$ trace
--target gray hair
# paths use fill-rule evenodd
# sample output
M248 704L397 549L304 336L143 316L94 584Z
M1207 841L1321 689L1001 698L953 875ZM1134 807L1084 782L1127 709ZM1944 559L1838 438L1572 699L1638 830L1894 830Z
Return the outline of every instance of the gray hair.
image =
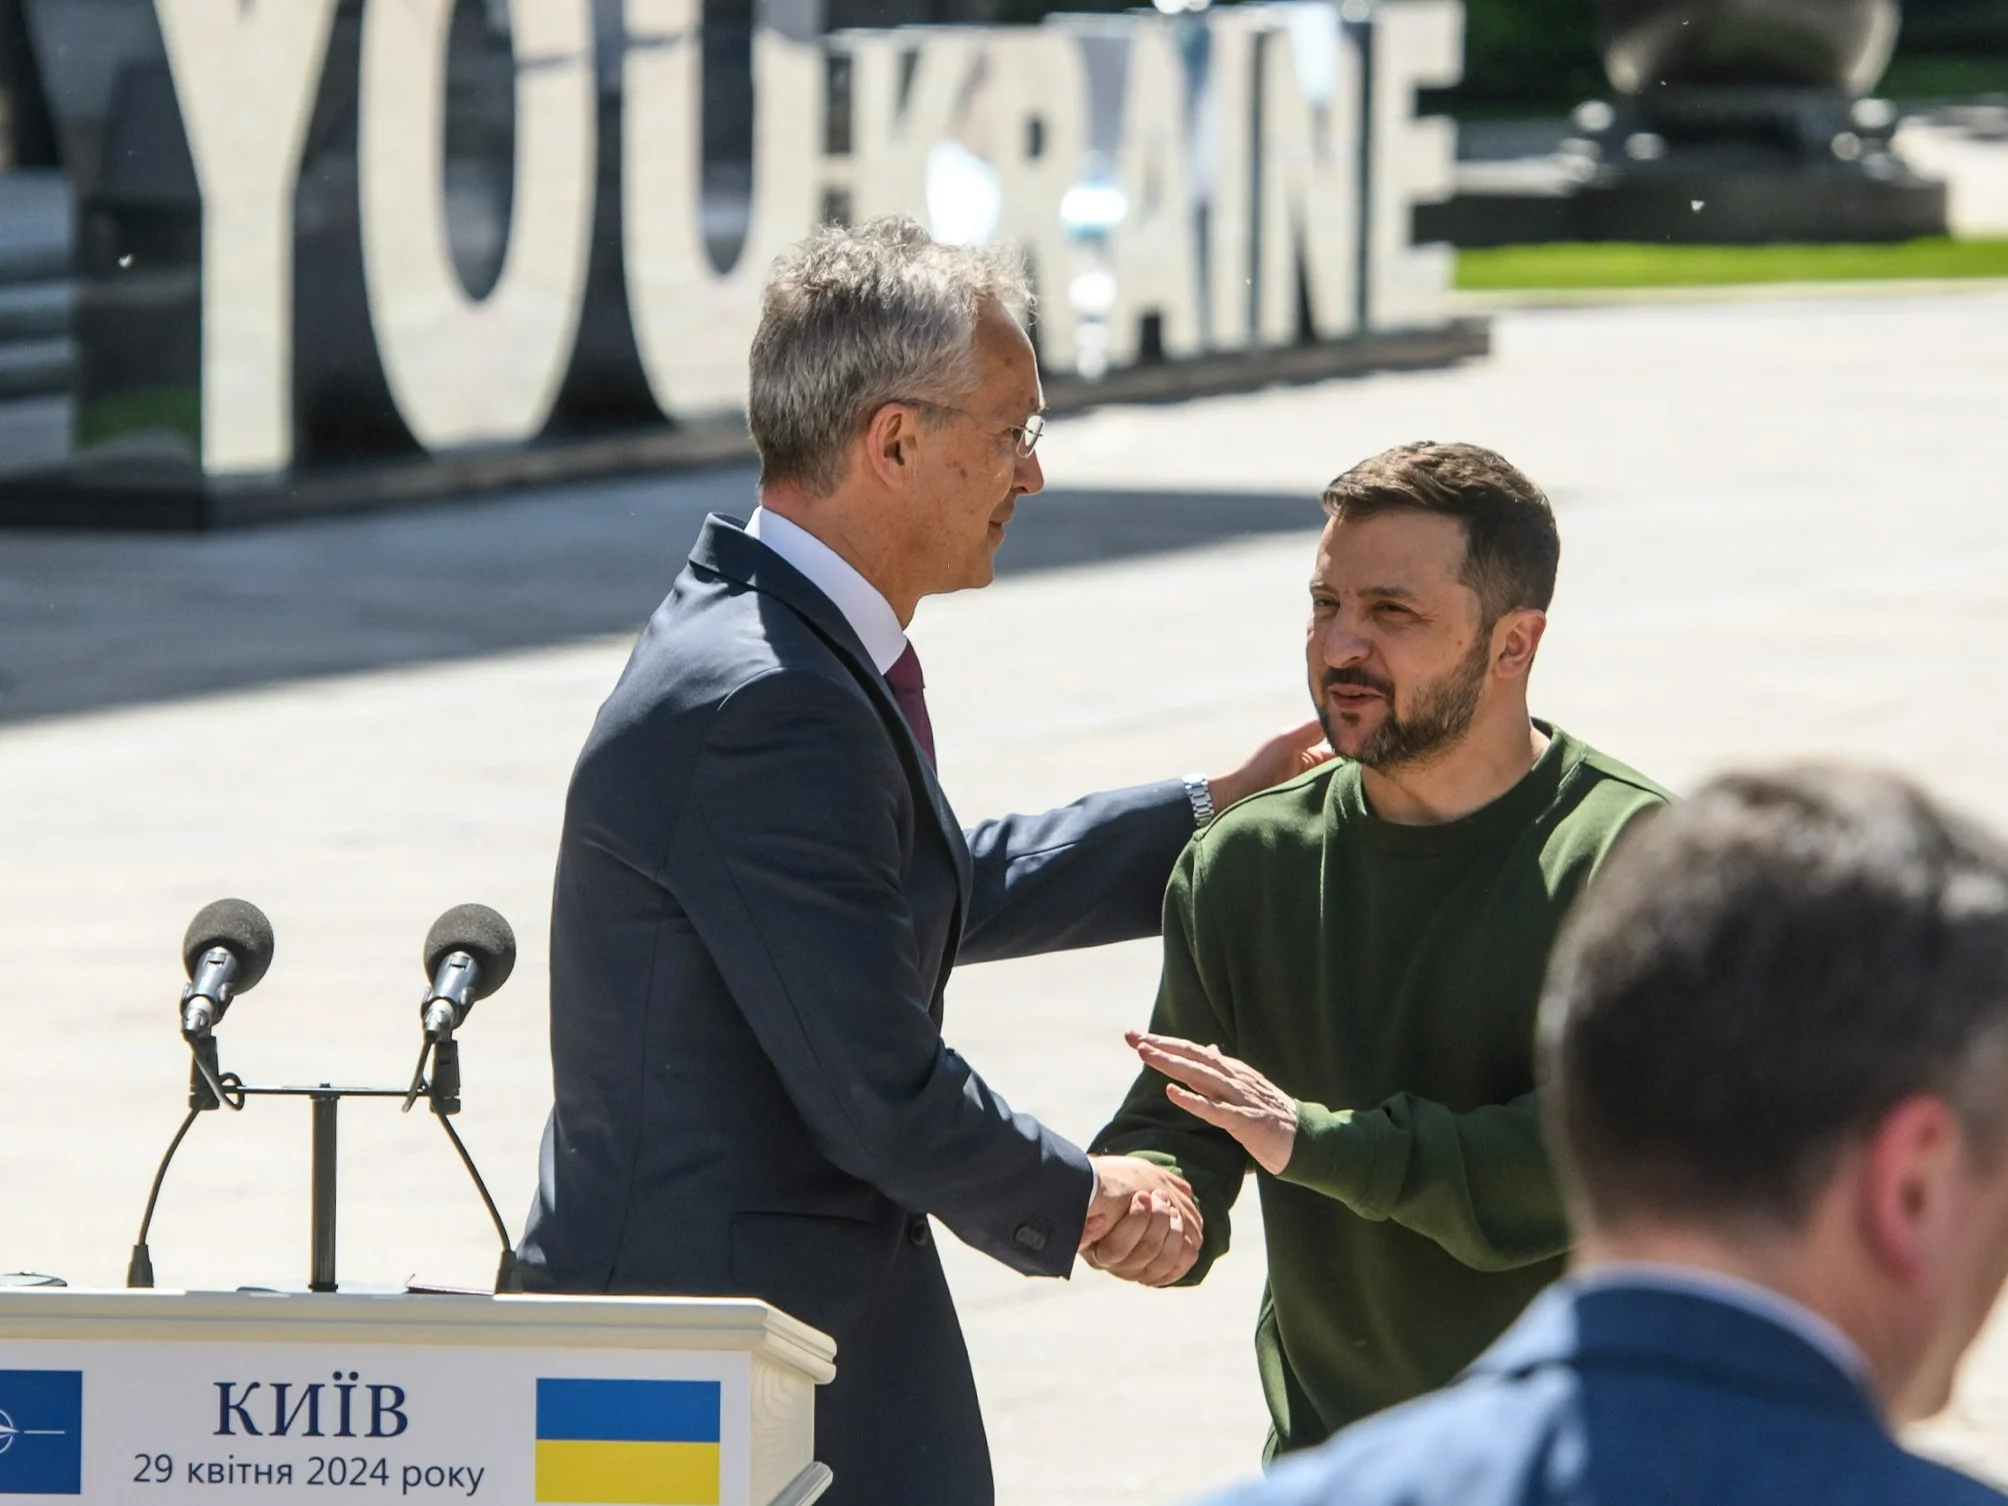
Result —
M885 217L854 228L830 224L776 259L764 290L762 318L751 347L748 422L761 461L760 484L788 481L825 496L841 482L850 446L872 414L890 401L953 405L977 386L973 341L977 317L985 303L1029 308L1031 298L1021 264L1001 249L957 247L936 242L910 217Z

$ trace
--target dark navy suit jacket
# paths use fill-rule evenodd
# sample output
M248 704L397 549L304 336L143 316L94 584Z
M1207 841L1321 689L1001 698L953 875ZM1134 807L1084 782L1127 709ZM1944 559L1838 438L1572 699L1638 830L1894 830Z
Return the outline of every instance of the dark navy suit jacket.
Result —
M942 997L953 964L1157 934L1163 887L1193 824L1178 781L1091 797L1057 812L961 830L887 687L843 616L806 578L730 520L712 517L598 717L569 787L553 904L551 1016L555 1098L521 1255L528 1286L542 1291L759 1295L837 1339L837 1380L818 1395L818 1453L838 1475L824 1506L981 1506L993 1497L974 1385L925 1214L1021 1273L1068 1274L1093 1188L1085 1154L1011 1107L941 1040Z
M2006 1497L1951 1469L1907 1453L1886 1433L1868 1396L1829 1357L1797 1334L1753 1311L1705 1296L1641 1285L1593 1285L1580 1290L1564 1282L1538 1298L1519 1322L1447 1389L1350 1426L1318 1449L1278 1467L1267 1481L1221 1498L1215 1506L2000 1506Z

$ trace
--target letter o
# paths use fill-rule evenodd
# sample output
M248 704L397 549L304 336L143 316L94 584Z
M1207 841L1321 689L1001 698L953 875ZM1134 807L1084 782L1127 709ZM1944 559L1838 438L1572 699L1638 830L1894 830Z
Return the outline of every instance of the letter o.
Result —
M711 266L701 230L701 0L626 0L625 20L629 41L623 83L623 188L624 268L633 332L654 400L666 415L679 417L743 407L746 399L748 347L758 324L766 274L774 256L814 228L813 174L819 162L822 51L760 26L753 37L755 106L752 201L745 242L731 270L720 274Z

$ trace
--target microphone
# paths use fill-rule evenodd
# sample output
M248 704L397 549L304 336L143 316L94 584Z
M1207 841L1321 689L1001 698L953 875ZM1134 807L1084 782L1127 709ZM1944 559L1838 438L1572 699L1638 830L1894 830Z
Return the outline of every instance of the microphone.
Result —
M192 1043L208 1037L237 995L252 990L265 975L274 957L275 939L270 920L254 905L238 899L223 899L205 906L194 918L184 936L183 957L189 982L181 997L182 1034Z
M181 1031L192 1052L188 1106L193 1111L214 1110L226 1101L235 1110L242 1103L225 1092L214 1031L235 997L255 987L269 969L276 948L271 921L254 905L238 899L224 899L204 907L194 918L184 936L183 959L189 982L181 995Z
M180 998L181 1033L191 1050L188 1111L157 1168L128 1267L128 1288L151 1288L155 1282L147 1235L171 1161L200 1114L226 1105L240 1111L246 1101L238 1078L221 1073L214 1030L237 995L250 991L263 979L273 960L276 942L270 921L258 907L240 899L222 899L199 910L185 933L182 954L189 981Z
M474 1003L498 990L512 973L518 951L513 931L504 917L484 905L459 905L439 916L426 936L422 957L430 982L420 1006L424 1037L417 1066L403 1105L407 1113L421 1092L428 1092L430 1105L476 1187L496 1231L501 1248L495 1289L497 1293L521 1292L522 1282L509 1232L471 1156L450 1119L461 1110L459 1048L454 1032L465 1020ZM424 1076L429 1056L433 1069L429 1084Z
M499 989L513 972L517 944L507 920L491 908L469 903L446 911L432 926L424 943L423 962L431 981L419 1005L424 1037L417 1067L403 1105L407 1113L426 1086L425 1071L429 1059L433 1067L429 1097L435 1114L456 1114L460 1108L459 1048L453 1032L464 1022L474 1003Z
M453 1031L463 1024L473 1004L495 992L508 980L516 961L517 944L508 921L493 909L477 904L465 904L447 911L434 922L424 942L423 962L431 983L420 1007L426 1038L437 1043L450 1039Z

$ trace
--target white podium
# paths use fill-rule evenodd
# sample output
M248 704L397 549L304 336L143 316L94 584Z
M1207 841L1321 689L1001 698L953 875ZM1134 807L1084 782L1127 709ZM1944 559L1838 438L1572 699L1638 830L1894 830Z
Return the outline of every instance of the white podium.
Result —
M813 1458L813 1388L832 1379L834 1343L821 1333L758 1300L0 1289L0 1498L48 1502L318 1501L339 1502L651 1503L655 1506L807 1506L832 1478Z

